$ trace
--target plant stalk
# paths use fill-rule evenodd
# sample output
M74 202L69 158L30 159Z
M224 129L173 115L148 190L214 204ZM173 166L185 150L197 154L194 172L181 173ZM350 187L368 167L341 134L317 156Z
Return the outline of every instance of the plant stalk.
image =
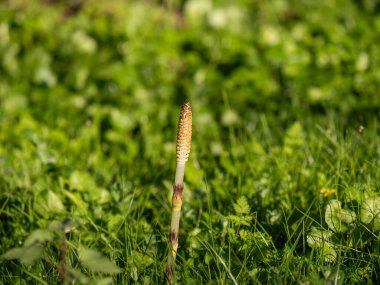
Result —
M183 182L186 162L188 158L190 150L192 129L192 114L190 105L187 101L182 107L178 125L177 142L176 154L177 162L175 180L173 188L172 205L172 214L169 241L169 253L165 272L165 276L169 284L174 284L175 263L178 247L179 229L180 215L182 204Z
M66 268L67 250L67 245L65 237L63 237L60 247L60 256L61 260L59 265L58 266L58 270L60 277L62 281L65 281L66 277L66 272L67 274Z

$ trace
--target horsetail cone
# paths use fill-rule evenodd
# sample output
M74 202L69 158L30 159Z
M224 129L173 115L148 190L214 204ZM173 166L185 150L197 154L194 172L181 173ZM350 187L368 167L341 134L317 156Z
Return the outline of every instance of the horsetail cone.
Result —
M177 140L176 153L177 163L185 163L188 159L190 151L192 131L192 111L189 102L186 102L182 107L179 119L178 126Z
M189 102L185 102L182 107L179 119L177 136L176 155L177 166L172 199L172 215L170 233L169 244L170 248L165 273L167 280L170 284L174 284L174 268L176 255L178 247L179 222L182 203L183 182L185 167L185 163L187 162L190 151L192 128L192 111Z
M178 125L177 138L176 153L177 167L176 172L175 185L183 183L184 169L186 161L187 162L190 151L192 131L192 111L189 102L185 102L181 109Z

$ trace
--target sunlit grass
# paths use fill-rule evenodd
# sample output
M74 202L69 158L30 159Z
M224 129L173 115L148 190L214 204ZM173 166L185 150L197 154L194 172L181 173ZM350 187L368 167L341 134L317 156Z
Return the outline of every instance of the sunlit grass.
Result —
M112 5L90 1L75 13L68 14L64 5L37 5L19 1L0 4L0 253L0 284L57 284L63 278L57 269L62 260L62 229L67 247L66 269L72 274L64 280L85 284L163 284L167 256L170 227L172 189L175 170L175 134L179 108L187 97L191 102L193 113L193 135L192 150L186 168L183 199L176 266L177 284L325 284L378 283L380 266L379 167L380 148L379 139L379 49L376 44L377 7L368 2L330 1L288 3L248 1L217 3L193 0L184 5L160 5L154 1L116 2ZM20 255L13 247L43 252L39 259L33 260L34 255ZM59 230L50 225L63 225Z

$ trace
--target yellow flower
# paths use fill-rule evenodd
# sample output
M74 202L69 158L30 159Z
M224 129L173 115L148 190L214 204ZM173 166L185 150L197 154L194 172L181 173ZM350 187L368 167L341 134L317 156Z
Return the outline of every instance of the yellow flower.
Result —
M324 197L328 197L332 195L336 192L336 189L330 188L322 188L321 187L320 192Z

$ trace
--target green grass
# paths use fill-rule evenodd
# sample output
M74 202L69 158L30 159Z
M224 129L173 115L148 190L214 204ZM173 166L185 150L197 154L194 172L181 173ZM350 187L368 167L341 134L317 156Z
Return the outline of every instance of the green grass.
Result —
M48 5L26 4L22 1L5 1L0 4L0 252L0 284L60 284L59 268L63 243L67 249L66 284L74 279L83 284L162 284L168 248L171 207L172 183L175 172L175 147L177 120L182 103L189 99L193 112L193 138L190 158L186 165L185 183L176 266L177 284L375 284L379 282L380 262L380 145L379 141L380 89L379 4L375 1L243 1L193 1L160 5L154 1L113 1L112 5L102 1L88 1L76 14L61 4ZM319 191L323 188L336 189L335 193L325 198Z

